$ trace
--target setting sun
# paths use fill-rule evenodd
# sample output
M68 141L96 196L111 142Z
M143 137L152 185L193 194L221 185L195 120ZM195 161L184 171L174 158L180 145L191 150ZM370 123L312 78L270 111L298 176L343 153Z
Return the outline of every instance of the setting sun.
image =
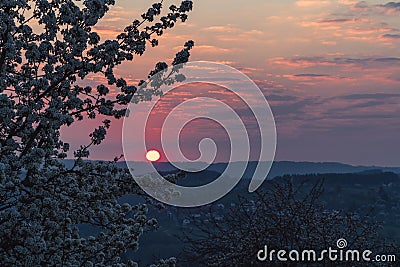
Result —
M146 155L146 159L149 161L154 162L160 159L160 153L156 150L149 150Z

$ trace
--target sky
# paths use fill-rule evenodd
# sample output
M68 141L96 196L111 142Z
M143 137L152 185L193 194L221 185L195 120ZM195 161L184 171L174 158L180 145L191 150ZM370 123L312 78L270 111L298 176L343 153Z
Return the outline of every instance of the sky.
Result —
M194 40L196 44L191 53L191 61L212 61L229 65L245 73L259 86L269 103L276 121L277 139L276 160L307 161L325 162L330 161L361 165L400 166L400 34L400 2L337 0L249 0L245 1L231 0L194 0L194 9L185 23L180 23L160 38L160 45L155 48L149 48L143 56L118 67L117 73L133 83L145 78L156 62L161 61L170 62L187 40ZM150 6L154 1L141 1L119 0L102 21L95 29L103 38L114 38L121 30ZM204 137L204 132L217 135L221 144L221 154L229 152L222 128L215 126L213 131L205 131L211 124L195 122L182 132L182 141L187 146L182 149L191 159L198 156L197 143ZM110 159L122 153L121 136L122 121L114 121L106 143L93 149L92 158L101 159ZM63 134L74 146L82 142L83 130L96 125L97 121L85 121L82 129L82 123L65 130ZM199 90L208 90L206 86L192 91L193 98ZM95 83L101 81L101 77L94 76L90 82ZM175 0L164 1L164 6L179 2ZM226 95L228 104L234 96ZM178 96L176 102L183 101Z

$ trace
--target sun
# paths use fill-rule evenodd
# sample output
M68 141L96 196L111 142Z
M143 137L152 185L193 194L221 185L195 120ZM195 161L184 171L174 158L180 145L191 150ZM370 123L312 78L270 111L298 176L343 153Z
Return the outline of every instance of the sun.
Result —
M160 153L158 151L153 149L154 150L149 150L146 154L146 159L151 162L154 162L160 159Z

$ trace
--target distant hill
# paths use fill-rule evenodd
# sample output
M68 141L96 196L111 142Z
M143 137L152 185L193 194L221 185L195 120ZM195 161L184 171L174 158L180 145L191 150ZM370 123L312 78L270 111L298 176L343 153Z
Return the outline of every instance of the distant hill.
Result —
M335 173L317 174L295 175L287 175L276 177L272 180L276 181L283 180L286 178L291 178L293 182L297 183L301 183L305 182L307 183L314 184L318 180L323 180L325 185L329 187L336 185L345 186L372 186L377 187L381 186L394 185L400 186L400 178L398 174L391 172L387 172L379 170L372 170L370 171L364 171L356 173Z
M212 182L213 181L220 177L220 173L215 171L205 170L204 171L193 173L188 173L185 178L181 179L180 178L177 182L178 185L192 187L205 185ZM161 174L168 174L172 172L170 172L161 172Z
M355 166L347 164L331 162L303 162L281 161L277 161L273 163L268 176L271 179L275 177L290 174L304 174L345 173L354 173L366 171L380 170L387 172L391 172L400 174L400 167L390 167L368 166ZM134 169L134 173L137 175L142 175L153 171L152 163L146 162L134 162L132 165ZM154 167L161 172L172 172L177 170L171 163L165 162L155 162ZM214 163L205 170L221 173L225 170L227 163ZM254 172L258 162L249 162L246 170L243 176L245 178L250 178ZM198 168L206 166L208 165L205 163L185 163L186 168ZM72 160L65 160L65 162L68 166L72 166ZM122 167L126 167L126 162L119 162L118 165ZM239 163L232 163L234 167Z
M277 176L299 174L313 174L336 173L338 174L343 173L355 173L369 171L380 171L400 173L400 168L394 168L371 166L355 166L346 164L331 162L301 162L281 161L277 161L272 164L271 169L267 177L271 179ZM225 170L227 163L214 163L205 170L221 173ZM153 165L160 171L172 171L177 169L170 163L162 162ZM246 170L243 176L245 178L251 178L254 171L257 166L258 162L249 162ZM236 163L231 163L235 166Z
M278 161L273 163L270 171L267 177L271 179L275 177L284 175L303 174L313 174L336 173L338 174L343 173L354 173L366 171L379 170L389 172L400 173L400 168L393 168L370 166L354 166L346 164L330 162L300 162L282 161ZM244 175L244 178L250 178L254 171L257 165L257 162L250 162ZM211 165L209 169L215 171L222 172L226 167L226 163L219 163Z

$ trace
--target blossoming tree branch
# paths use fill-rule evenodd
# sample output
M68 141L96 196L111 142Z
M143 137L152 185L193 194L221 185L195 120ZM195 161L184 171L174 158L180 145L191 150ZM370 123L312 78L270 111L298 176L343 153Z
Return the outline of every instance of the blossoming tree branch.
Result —
M128 248L137 250L140 235L146 230L156 227L157 221L147 217L147 207L143 205L118 204L117 199L126 194L143 194L127 170L117 167L116 161L106 162L88 161L91 146L100 145L105 138L112 118L119 119L125 116L125 105L132 100L136 102L147 100L158 91L141 90L115 74L116 67L143 54L146 48L158 46L158 37L177 23L186 21L188 12L192 10L192 1L186 0L165 9L162 1L154 4L137 20L125 27L115 39L103 40L93 28L115 4L115 0L6 0L0 2L0 257L2 266L71 266L136 265L133 259L120 259ZM90 135L90 143L84 144L75 151L70 151L70 145L60 138L60 130L81 120L98 118L107 117ZM173 65L187 62L194 43L189 40L176 55ZM105 82L92 87L79 85L91 74L103 75ZM78 225L88 224L99 229L97 235L82 237ZM175 258L157 261L156 266L174 266ZM66 167L65 160L69 152L74 158L72 166ZM151 73L165 69L167 64L160 61Z

